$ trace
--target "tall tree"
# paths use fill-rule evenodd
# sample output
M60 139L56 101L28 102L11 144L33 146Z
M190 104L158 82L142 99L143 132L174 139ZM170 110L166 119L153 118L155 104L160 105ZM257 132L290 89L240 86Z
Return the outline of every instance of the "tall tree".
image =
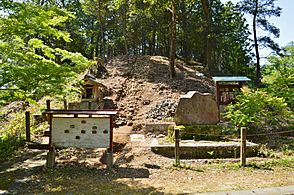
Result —
M172 6L171 13L172 11L170 34L171 34L170 47L170 77L173 78L175 77L175 73L176 55L176 51L177 27L177 14L178 4L178 0L172 0Z
M259 47L260 44L264 45L264 46L274 50L274 51L279 52L280 50L278 44L277 44L269 37L268 36L258 37L257 32L258 28L262 30L266 31L272 34L277 38L278 38L280 34L280 30L276 27L273 25L269 23L268 19L273 16L278 17L280 16L281 12L281 8L275 5L276 0L242 0L238 5L241 9L243 11L253 16L252 22L253 28L254 45L256 58L256 75L255 82L256 86L260 86L261 82L262 75L261 75Z
M211 4L209 0L201 0L201 4L205 15L206 21L206 38L205 51L206 69L208 71L212 71L212 66L211 62L212 54L211 37L211 20L212 20L210 4Z
M251 76L253 72L251 66L249 66L251 61L251 57L250 38L249 39L250 33L249 28L243 13L240 12L238 7L235 6L232 2L228 2L228 3L222 6L217 6L218 14L214 18L214 23L212 31L214 35L215 43L213 55L215 64L213 65L220 71L224 73L236 75L246 75Z
M41 4L47 9L51 7L58 7L70 11L75 17L70 19L65 26L58 28L70 32L71 37L74 41L70 42L58 41L51 41L54 45L64 49L81 52L88 58L127 54L142 55L162 55L171 58L171 70L168 74L172 73L175 66L175 57L183 58L187 61L195 61L206 65L210 71L219 71L234 74L245 74L250 60L248 41L248 28L245 24L243 14L233 4L227 5L222 4L221 0L181 0L86 0L82 1L74 0L30 0L36 4ZM171 11L173 6L176 11Z

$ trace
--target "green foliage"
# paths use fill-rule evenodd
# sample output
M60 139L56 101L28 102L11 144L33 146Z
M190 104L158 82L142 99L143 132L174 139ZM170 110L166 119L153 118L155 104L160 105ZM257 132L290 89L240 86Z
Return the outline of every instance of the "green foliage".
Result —
M54 7L50 8L46 8L25 2L18 2L4 1L0 4L0 8L8 15L0 15L0 25L1 29L0 36L0 55L1 59L0 64L0 87L6 89L15 89L15 92L1 92L1 96L8 100L13 100L18 98L25 99L29 98L34 99L39 99L46 95L65 95L74 91L73 87L69 87L78 81L77 77L77 73L84 70L91 65L89 61L79 53L73 53L55 46L60 43L64 44L71 41L70 35L68 32L61 30L64 26L66 21L73 17L70 13L61 10Z
M264 76L265 74L263 81L267 86L266 91L271 94L275 96L284 98L289 107L293 110L294 108L294 43L292 42L287 47L286 45L284 54L280 55L272 56L268 59L269 63L270 64L267 64L264 70Z
M262 36L262 37L258 35L258 30L265 31L263 34L267 34L266 33L274 35L275 38L278 38L280 35L280 30L268 21L270 17L279 17L281 13L281 8L275 5L276 0L242 0L237 4L240 10L241 10L245 13L250 14L252 17L253 28L252 26L253 41L252 45L255 49L256 63L256 68L255 85L260 88L261 84L261 78L262 80L259 49L260 46L272 49L274 51L278 54L281 50L278 44L274 42L270 36Z
M269 158L276 158L277 156L274 150L272 149L270 149L266 146L268 145L262 145L259 150L258 155L262 157Z
M16 152L18 148L24 144L25 122L25 118L23 112L19 112L14 114L14 119L10 120L8 125L4 126L4 130L0 135L0 161L2 161L6 159L12 155Z
M258 90L253 91L247 88L243 88L241 93L236 97L236 103L228 105L226 108L227 112L226 113L226 117L231 120L231 121L235 126L239 127L243 126L248 127L260 128L263 126L268 126L277 125L285 121L291 117L291 113L288 108L283 98L275 97L270 95L265 92Z
M290 156L294 154L294 144L290 145L291 144L286 144L282 145L280 149L284 155L286 155Z
M250 167L256 169L268 170L272 170L273 167L281 166L282 167L294 168L294 158L292 157L289 158L275 159L273 159L268 161L262 162L251 162L246 165L246 167Z
M97 57L104 59L111 59L113 56L125 54L142 55L158 55L169 56L171 5L173 1L169 0L114 0L116 1L105 0L61 1L39 1L33 0L37 5L41 4L48 9L56 8L57 5L61 9L70 11L75 17L70 16L68 21L63 22L64 17L54 20L53 24L62 23L64 24L61 29L67 30L71 35L72 42L57 41L54 45L67 50L80 52L89 58L93 59ZM211 16L211 31L208 36L206 31L207 21L203 13L203 9L200 1L185 0L178 3L177 10L177 57L183 58L187 61L192 60L202 63L206 62L206 57L205 50L207 39L211 42L212 52L212 62L215 70L227 73L236 74L249 74L253 71L249 66L251 58L249 43L249 32L243 15L239 8L238 8L230 2L224 4L219 0L209 2L209 9Z

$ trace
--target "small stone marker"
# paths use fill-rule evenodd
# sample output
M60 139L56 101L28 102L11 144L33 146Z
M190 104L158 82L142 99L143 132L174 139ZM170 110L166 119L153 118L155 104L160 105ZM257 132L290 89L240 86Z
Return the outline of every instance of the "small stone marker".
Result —
M132 134L130 135L131 141L132 142L144 142L145 140L145 136L142 134Z

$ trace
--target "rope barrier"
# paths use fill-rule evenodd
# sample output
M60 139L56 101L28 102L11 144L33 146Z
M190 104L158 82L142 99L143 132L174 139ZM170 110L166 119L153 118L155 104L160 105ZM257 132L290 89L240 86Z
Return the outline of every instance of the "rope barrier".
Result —
M272 132L268 133L252 134L247 134L247 137L260 136L270 135L274 135L281 134L290 133L294 132L294 130L291 130L289 131ZM223 135L207 134L195 133L187 132L183 132L183 134L190 135L206 136L217 137L232 136L230 135ZM128 135L135 134L133 133L127 133L115 132L114 130L114 135ZM140 134L141 133L134 133L136 134Z
M294 130L289 130L291 131L287 131L275 132L267 133L253 134L248 134L247 137L259 136L270 135L274 135L288 133L294 132Z

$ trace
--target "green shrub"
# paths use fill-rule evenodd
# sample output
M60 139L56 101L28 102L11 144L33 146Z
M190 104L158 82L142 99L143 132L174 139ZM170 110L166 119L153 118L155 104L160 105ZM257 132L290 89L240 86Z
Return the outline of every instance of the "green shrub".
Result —
M14 118L10 120L8 125L4 126L4 130L0 135L0 161L6 160L9 156L13 155L18 148L24 144L25 136L25 117L23 112L19 112L14 114Z
M290 110L285 102L283 98L275 97L270 95L265 92L257 90L253 91L247 88L243 88L241 93L236 97L236 102L227 106L226 108L227 112L225 113L225 117L231 120L232 124L238 127L242 126L260 129L262 127L273 127L277 125L280 125L290 120L292 115Z
M284 54L282 55L271 56L268 60L269 62L264 68L263 72L264 76L263 81L267 86L265 90L269 93L275 96L279 97L283 97L288 105L292 110L293 112L294 106L294 44L293 42L284 48Z

